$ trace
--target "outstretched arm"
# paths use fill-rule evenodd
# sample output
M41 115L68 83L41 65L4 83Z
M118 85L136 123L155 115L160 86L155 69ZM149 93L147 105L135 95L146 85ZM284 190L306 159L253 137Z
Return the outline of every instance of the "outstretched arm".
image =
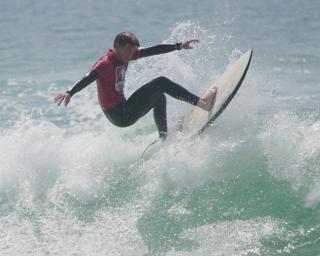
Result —
M72 88L65 92L59 94L54 98L54 102L58 102L58 106L60 106L60 105L63 101L66 107L70 101L71 97L76 93L80 91L93 82L97 79L98 79L98 73L94 71L90 71L80 80L73 85Z
M189 45L192 43L197 43L200 41L196 39L189 39L191 40L186 40L182 42L179 42L175 44L161 44L154 46L140 49L140 58L145 57L161 54L167 53L171 52L175 50L187 49L191 49L193 48Z

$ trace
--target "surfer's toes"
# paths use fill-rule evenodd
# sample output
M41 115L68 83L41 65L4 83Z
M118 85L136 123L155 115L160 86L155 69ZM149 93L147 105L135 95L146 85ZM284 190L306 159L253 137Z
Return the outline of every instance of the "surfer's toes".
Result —
M211 111L214 105L216 100L217 88L218 87L212 87L214 88L210 89L208 93L202 98L200 98L198 103L197 106L207 111Z

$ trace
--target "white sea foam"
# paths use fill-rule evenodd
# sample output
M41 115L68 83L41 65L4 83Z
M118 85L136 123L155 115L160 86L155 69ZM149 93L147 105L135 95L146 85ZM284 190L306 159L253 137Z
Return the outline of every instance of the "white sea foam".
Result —
M319 195L317 192L318 184L318 180L320 176L319 162L320 148L320 134L319 129L320 123L314 117L310 116L298 117L296 114L288 112L280 112L269 119L265 125L265 132L260 135L269 164L269 172L275 177L289 181L294 189L305 188L303 189L312 190L306 199L306 205L309 206L316 204L320 201Z
M233 256L254 254L259 255L261 252L261 239L266 238L269 236L282 234L285 230L280 225L279 221L266 218L262 218L260 219L245 221L240 220L224 222L212 225L206 225L190 230L185 230L181 236L185 239L190 239L190 241L194 241L194 250L182 252L172 251L167 254L169 256L185 256L200 255L207 256L211 255L214 256L231 255Z

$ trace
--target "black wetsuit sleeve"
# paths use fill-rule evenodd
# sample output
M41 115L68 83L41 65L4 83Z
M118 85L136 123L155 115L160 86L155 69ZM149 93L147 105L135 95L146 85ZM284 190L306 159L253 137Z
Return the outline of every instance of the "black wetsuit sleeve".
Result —
M70 95L71 96L72 96L76 93L80 91L93 82L98 79L98 73L94 71L90 71L80 80L73 85L72 88L67 91Z
M161 44L149 47L143 48L140 49L140 58L156 55L161 54L167 53L171 52L175 50L181 50L181 42L179 42L175 44Z

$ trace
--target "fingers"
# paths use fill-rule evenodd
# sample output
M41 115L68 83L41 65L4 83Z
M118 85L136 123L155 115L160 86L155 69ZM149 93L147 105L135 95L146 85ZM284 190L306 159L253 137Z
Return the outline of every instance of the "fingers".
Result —
M191 39L187 41L190 43L197 43L201 42L197 39Z
M64 99L64 98L63 94L59 99L58 102L58 106L60 106Z
M64 105L67 106L70 101L70 96L63 93L59 94L54 98L54 103L56 103L58 104L59 107L63 101L64 103Z
M200 42L198 39L194 38L186 40L183 42L188 43L195 43L196 41L196 43Z
M64 96L60 94L58 95L54 98L54 103L58 102L58 106L60 106L61 102L62 102L64 97L62 97Z
M69 104L70 100L70 97L66 96L64 102L65 107Z
M58 95L54 98L54 102L56 102L60 99L61 95L60 94Z
M182 48L187 49L192 49L194 48L189 45L192 43L196 43L201 42L197 39L191 39L184 41L182 44Z

